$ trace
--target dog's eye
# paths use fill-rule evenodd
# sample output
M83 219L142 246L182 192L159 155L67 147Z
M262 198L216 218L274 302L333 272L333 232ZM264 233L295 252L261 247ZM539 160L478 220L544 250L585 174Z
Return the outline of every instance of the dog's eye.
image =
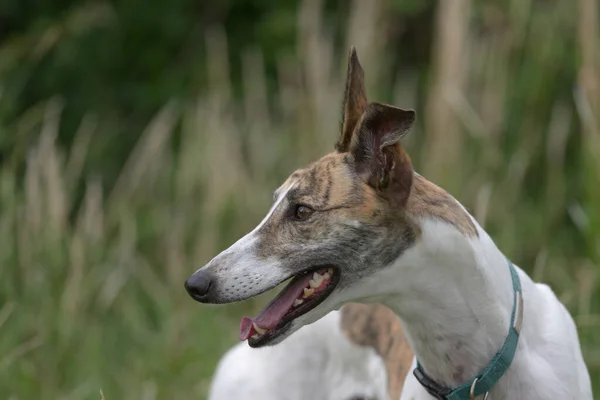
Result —
M298 205L295 210L295 214L294 215L296 219L301 220L305 220L311 216L313 212L313 211L310 207L302 205Z

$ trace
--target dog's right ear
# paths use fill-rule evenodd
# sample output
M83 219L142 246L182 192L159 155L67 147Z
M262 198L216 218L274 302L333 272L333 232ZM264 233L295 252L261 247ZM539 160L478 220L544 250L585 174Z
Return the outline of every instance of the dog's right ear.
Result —
M352 45L348 58L347 76L343 107L341 135L335 147L337 151L341 153L349 151L351 141L354 130L360 119L367 107L367 100L364 82L364 73L357 56L356 49Z

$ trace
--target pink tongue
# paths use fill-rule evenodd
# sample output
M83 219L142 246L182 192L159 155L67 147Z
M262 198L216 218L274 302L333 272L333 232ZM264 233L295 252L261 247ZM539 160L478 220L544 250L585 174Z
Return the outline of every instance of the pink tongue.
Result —
M312 278L312 274L307 275L292 282L274 299L269 303L259 316L255 318L243 317L241 321L240 328L239 337L242 341L246 340L256 332L252 324L254 323L261 328L269 330L275 328L279 323L283 317L293 305L294 301L303 293L303 289L309 286L309 282Z

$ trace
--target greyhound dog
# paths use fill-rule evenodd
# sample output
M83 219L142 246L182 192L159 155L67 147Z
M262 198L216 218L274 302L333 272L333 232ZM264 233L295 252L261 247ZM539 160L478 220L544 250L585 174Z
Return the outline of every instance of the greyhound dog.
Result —
M345 304L340 311L333 311L314 323L303 327L279 345L253 349L244 341L229 350L220 360L211 383L208 400L306 400L399 400L406 376L412 364L413 354L405 338L400 322L394 313L382 305Z
M590 377L583 359L575 322L548 285L536 283L521 269L510 262L466 209L449 194L414 171L409 157L399 141L414 125L416 112L366 100L364 73L353 47L349 56L341 133L334 152L295 172L275 191L273 206L259 225L188 278L185 285L189 294L200 303L230 303L254 297L290 279L289 283L256 318L243 317L239 336L254 348L280 343L301 327L314 322L348 302L374 302L386 305L400 318L415 358L412 377L420 383L405 386L401 399L516 399L539 400L564 398L592 400Z

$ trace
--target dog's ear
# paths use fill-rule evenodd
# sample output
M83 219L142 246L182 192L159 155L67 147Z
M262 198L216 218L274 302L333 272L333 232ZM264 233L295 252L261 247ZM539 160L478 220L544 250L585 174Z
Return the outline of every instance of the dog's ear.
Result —
M335 147L338 152L342 153L348 151L354 130L362 115L367 107L367 101L364 80L364 73L357 56L356 49L352 45L348 58L347 74L345 92L343 104L341 134L339 139Z
M404 205L408 197L412 183L413 171L409 157L400 144L400 139L409 132L415 121L415 112L379 103L371 103L367 107L352 137L349 150L353 156L357 173L364 178L369 185L400 205Z

